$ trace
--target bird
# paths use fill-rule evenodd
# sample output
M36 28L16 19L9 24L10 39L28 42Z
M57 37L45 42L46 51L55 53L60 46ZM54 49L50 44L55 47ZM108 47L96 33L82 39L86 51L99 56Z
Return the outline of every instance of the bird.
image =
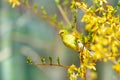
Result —
M86 46L82 43L81 39L82 41L80 34L79 34L77 30L76 32L76 30L71 33L67 30L65 29L63 29L59 31L59 36L60 34L61 39L65 46L69 48L78 52L79 53L84 50L89 50L87 51L91 54L90 55L94 53L94 51L86 48Z
M59 34L62 40L62 41L66 47L67 47L71 49L76 51L79 50L78 43L77 42L78 38L72 33L69 33L68 30L64 29L63 29L59 31Z

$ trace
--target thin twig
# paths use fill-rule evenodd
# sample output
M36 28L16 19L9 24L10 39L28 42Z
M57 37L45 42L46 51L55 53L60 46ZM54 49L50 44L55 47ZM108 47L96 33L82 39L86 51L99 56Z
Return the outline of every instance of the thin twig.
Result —
M66 66L58 64L41 64L33 63L33 65L40 66L53 66L65 68L69 68L69 66Z
M71 23L68 18L63 9L61 5L57 4L57 6L61 14L68 25L71 26Z

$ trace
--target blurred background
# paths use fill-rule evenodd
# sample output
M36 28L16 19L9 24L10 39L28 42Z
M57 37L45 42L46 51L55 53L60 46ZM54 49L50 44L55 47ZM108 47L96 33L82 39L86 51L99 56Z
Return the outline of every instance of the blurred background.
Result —
M61 41L57 30L53 27L37 16L33 13L28 10L23 6L18 7L14 8L11 8L10 4L7 3L6 0L0 0L0 80L67 80L68 77L66 69L57 67L36 66L28 64L27 63L26 59L28 56L36 63L41 63L40 58L40 57L44 56L46 58L46 62L50 63L49 62L48 58L50 55L53 59L53 62L56 63L56 58L60 56L60 60L61 64L65 65L69 65L74 64L78 66L79 66L79 59L77 53L65 47ZM98 79L96 80L120 80L119 78L120 76L118 75L112 70L111 63L106 63L98 62L97 65ZM55 0L29 0L31 3L36 2L40 5L38 6L44 6L48 14L48 15L52 16L53 14L57 14L59 19L62 19L62 17L54 1ZM109 0L109 3L114 6L115 6L118 0ZM81 18L83 14L83 12L79 11L79 18ZM86 1L91 5L90 0ZM81 30L84 30L84 27L81 27ZM82 24L81 22L81 26L84 26L83 22Z

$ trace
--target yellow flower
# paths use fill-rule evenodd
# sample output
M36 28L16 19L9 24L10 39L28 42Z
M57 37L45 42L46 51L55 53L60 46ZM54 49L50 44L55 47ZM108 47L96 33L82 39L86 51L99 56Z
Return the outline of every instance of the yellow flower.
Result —
M97 78L97 73L95 72L91 72L91 74L92 80L96 80Z
M112 6L108 5L107 7L109 12L113 11L114 9Z
M18 0L8 0L9 3L12 4L12 8L16 7L14 6L19 6L20 5L20 1Z
M77 67L73 64L69 67L68 72L71 73L75 71L77 71Z
M78 73L76 73L78 69L77 68L73 63L69 68L68 71L69 76L70 80L79 80L77 79L78 77Z
M94 70L96 70L95 65L97 64L93 63L89 63L87 66L86 64L87 68Z
M85 79L86 70L88 69L86 67L83 63L82 65L81 63L80 68L78 68L78 73L79 73L81 78Z
M71 75L70 73L70 78L68 79L73 80L78 80L78 74L72 73Z
M87 8L87 5L85 3L81 2L75 2L75 5L79 7L77 8L83 8L86 12Z

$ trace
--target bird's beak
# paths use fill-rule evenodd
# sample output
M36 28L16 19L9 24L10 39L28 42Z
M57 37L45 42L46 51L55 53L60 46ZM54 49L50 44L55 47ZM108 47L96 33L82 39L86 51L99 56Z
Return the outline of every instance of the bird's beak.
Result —
M60 32L58 32L58 35L60 35Z

